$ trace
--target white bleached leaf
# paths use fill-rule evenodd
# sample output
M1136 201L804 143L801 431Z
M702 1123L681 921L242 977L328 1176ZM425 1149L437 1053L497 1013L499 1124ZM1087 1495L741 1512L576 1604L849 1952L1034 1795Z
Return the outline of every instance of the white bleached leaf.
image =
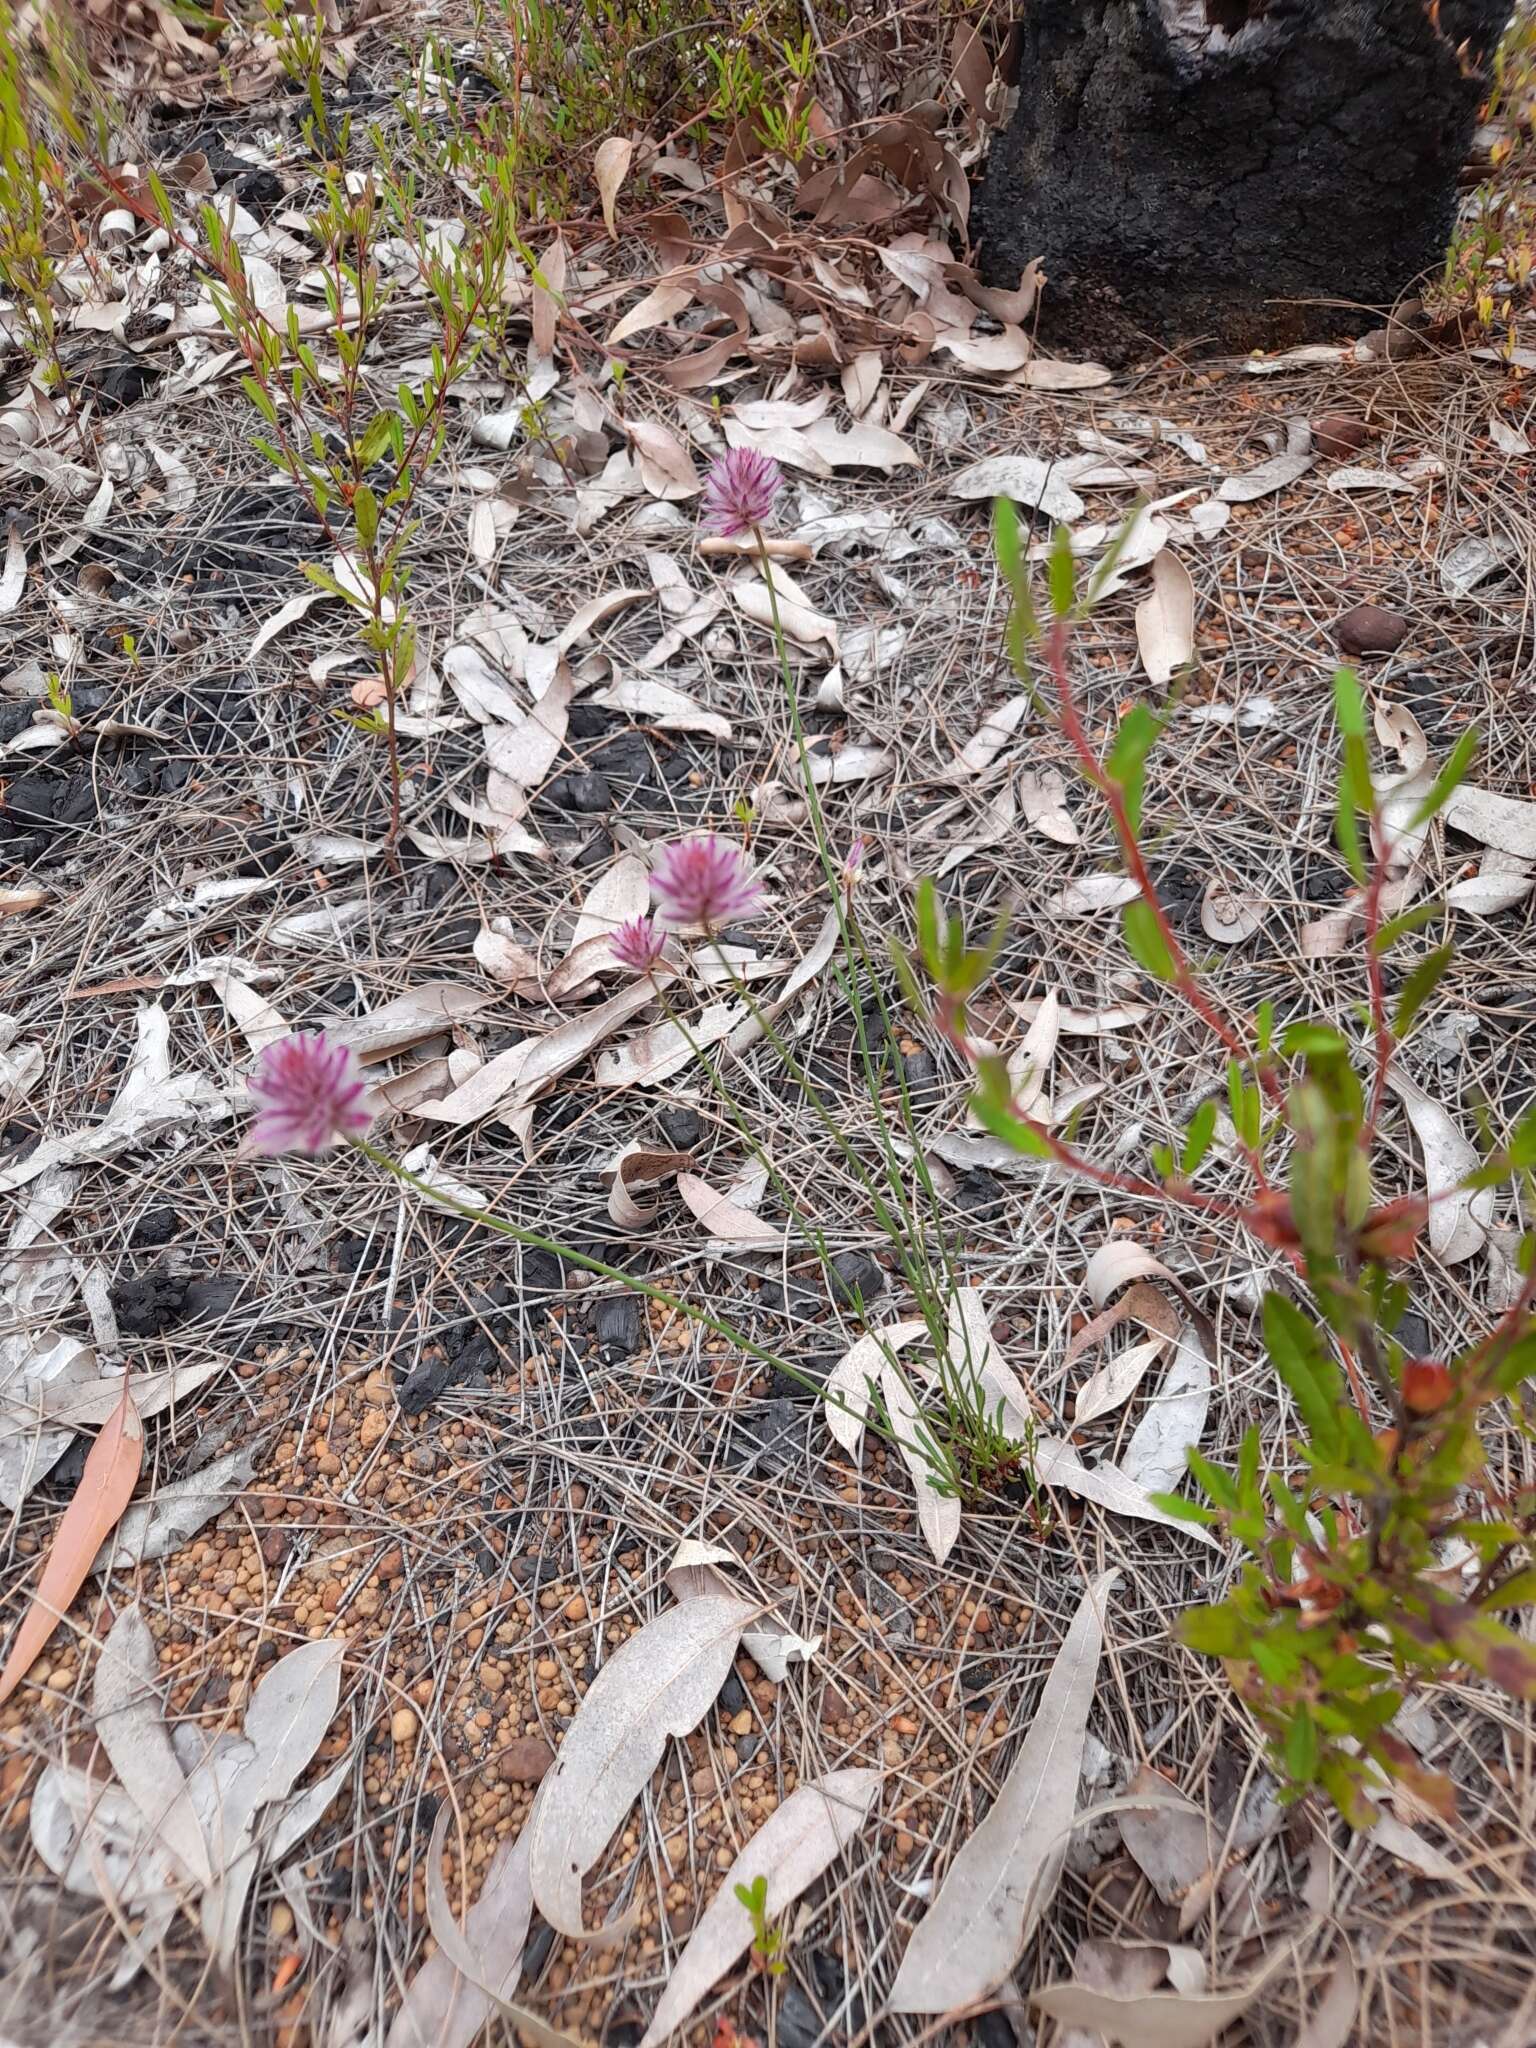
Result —
M1003 1429L1016 1440L1024 1440L1030 1427L1030 1403L1028 1393L994 1341L981 1295L973 1286L959 1286L952 1297L948 1308L946 1346L951 1381L955 1384L977 1383L984 1394L987 1413L996 1413L1000 1404Z
M1160 689L1167 689L1175 674L1194 658L1195 591L1187 569L1165 547L1152 563L1151 591L1136 607L1135 626L1139 654L1148 679Z
M581 1878L602 1853L660 1761L668 1738L690 1734L717 1697L731 1667L743 1628L755 1617L750 1603L723 1597L706 1597L685 1602L648 1622L608 1657L584 1695L551 1769L542 1782L527 1828L530 1885L534 1901L550 1925L570 1937L582 1937Z
M0 575L0 616L7 615L17 608L24 592L27 566L26 545L18 525L13 522L8 529L4 568Z
M982 1823L957 1851L930 1911L917 1928L903 1958L889 2001L895 2012L940 2014L979 2001L1008 1978L1058 1882L1069 1842L1103 1640L1103 1615L1119 1573L1104 1573L1086 1589L1046 1681L1033 1720L1000 1792Z
M1447 906L1478 915L1493 915L1519 904L1536 886L1536 873L1531 862L1490 847L1478 872L1452 884L1445 894Z
M495 823L513 823L523 816L531 800L531 792L547 777L564 745L570 702L575 690L574 679L562 661L551 685L516 726L488 725L483 730L488 771L485 803L496 813Z
M615 205L618 193L628 172L633 154L633 143L627 138L611 136L598 145L594 158L594 175L599 193L604 222L610 236L616 234Z
M521 991L535 992L539 985L539 967L535 956L511 935L511 919L493 917L477 934L472 946L473 957L490 978Z
M708 1990L752 1946L753 1920L736 1895L739 1887L750 1887L760 1876L767 1880L765 1911L770 1922L779 1922L803 1891L826 1870L864 1823L880 1786L878 1770L854 1768L834 1771L803 1784L780 1805L737 1856L691 1936L654 2013L640 2048L656 2048L684 2025Z
M776 593L779 624L788 642L810 650L825 644L835 660L840 653L837 623L815 609L783 569L774 570L774 591L758 576L744 576L731 584L731 596L744 615L755 623L772 630L775 622L774 599Z
M1017 783L1017 798L1026 822L1045 837L1058 844L1073 845L1080 843L1079 829L1066 807L1066 782L1059 770L1049 769L1039 773L1027 770L1019 775Z
M1226 478L1219 487L1219 498L1228 503L1247 503L1277 492L1295 482L1314 466L1319 457L1313 448L1310 427L1304 419L1294 418L1287 422L1286 450L1244 473Z
M237 1448L180 1480L158 1487L151 1499L130 1504L113 1535L103 1545L91 1567L92 1574L132 1569L142 1563L161 1559L190 1539L213 1516L223 1511L253 1478L254 1458L249 1448Z
M1119 908L1140 895L1140 886L1131 877L1107 874L1091 874L1068 884L1066 888L1047 899L1043 907L1047 914L1060 918L1087 916Z
M1035 1445L1034 1476L1046 1487L1058 1487L1118 1515L1160 1523L1210 1547L1219 1547L1207 1531L1163 1512L1150 1499L1146 1491L1113 1465L1103 1461L1091 1468L1085 1464L1073 1446L1061 1439L1039 1439Z
M1147 1370L1167 1348L1164 1338L1155 1337L1128 1348L1087 1379L1077 1394L1073 1412L1073 1428L1079 1429L1124 1405L1138 1387Z
M1008 381L1043 391L1062 392L1100 388L1114 381L1114 372L1105 366L1089 361L1068 361L1035 357Z
M1211 498L1191 506L1188 513L1189 524L1202 540L1212 540L1227 526L1231 517L1231 505L1219 499Z
M1453 792L1442 813L1448 825L1483 844L1518 858L1536 861L1536 802L1506 796L1464 783Z
M623 922L645 915L649 902L649 876L645 863L638 855L627 853L620 856L592 887L582 905L567 950L568 954L585 941L597 936L610 937Z
M153 1638L137 1605L123 1609L107 1635L93 1677L92 1713L96 1735L121 1783L151 1833L173 1856L184 1873L201 1887L211 1882L213 1873L203 1832L172 1744L158 1695L159 1665Z
M725 1001L708 1006L684 1024L669 1018L636 1037L601 1054L594 1070L598 1086L609 1090L659 1082L684 1069L702 1052L733 1033L751 1013L747 1005Z
M895 756L890 749L851 742L830 753L812 752L809 756L811 779L817 786L838 785L869 779L889 772L895 764Z
M952 779L963 779L983 773L1013 737L1030 708L1031 700L1027 694L1019 693L1009 699L986 717L975 733L963 744L949 773Z
M1174 1991L1123 1996L1077 1983L1060 1983L1029 1992L1029 2002L1064 2028L1070 2026L1125 2044L1125 2048L1209 2048L1224 2031L1254 2005L1274 1977L1290 1961L1289 1952L1283 1948L1249 1984L1227 1994L1193 1996Z
M26 1184L54 1168L109 1160L140 1149L159 1136L188 1125L213 1123L227 1119L231 1109L226 1094L196 1071L172 1075L169 1060L169 1014L157 1004L140 1008L136 1019L137 1043L117 1094L104 1117L97 1123L58 1138L46 1137L21 1160L0 1170L0 1193Z
M1444 1106L1431 1099L1395 1067L1387 1073L1387 1083L1399 1097L1424 1154L1425 1178L1430 1201L1428 1232L1431 1248L1445 1264L1463 1263L1483 1248L1495 1205L1496 1189L1459 1189L1458 1183L1481 1168L1481 1157Z
M1200 1442L1208 1414L1212 1385L1211 1363L1194 1328L1184 1327L1161 1386L1154 1392L1119 1460L1120 1469L1125 1478L1149 1492L1176 1492L1188 1474L1186 1451Z
M1353 1961L1346 1950L1332 1969L1318 2001L1309 2014L1291 2048L1346 2048L1353 2039L1359 2003L1359 1984Z
M1401 474L1384 468L1364 466L1347 466L1335 470L1328 476L1325 488L1331 492L1343 495L1373 490L1402 491L1413 492L1417 487L1413 480Z
M639 717L663 730L698 731L722 740L732 739L731 721L718 712L705 709L684 692L648 674L626 675L588 697L587 702Z
M886 1353L894 1353L926 1332L927 1324L920 1319L894 1323L860 1336L835 1365L825 1381L824 1405L828 1427L835 1440L851 1455L856 1455L862 1439L870 1404L869 1381L878 1381Z
M829 418L822 418L802 430L799 437L830 469L847 468L879 469L888 475L899 466L920 466L920 458L905 440L890 429L867 420L856 421L851 428L841 432Z
M906 625L884 627L858 626L846 628L841 632L842 668L848 680L857 683L871 682L883 674L899 660L909 636ZM819 688L818 705L822 701Z
M350 1047L363 1065L381 1060L436 1036L483 1011L494 999L483 991L441 980L411 990L360 1018L345 1020L327 1028L330 1039Z
M336 1637L303 1644L271 1666L256 1688L245 1718L244 1735L252 1752L224 1789L208 1840L216 1879L204 1895L201 1908L202 1933L220 1967L227 1971L233 1962L245 1900L256 1875L261 1850L258 1819L261 1809L287 1797L328 1731L337 1709L344 1642Z
M1518 556L1517 546L1507 535L1493 536L1471 535L1459 542L1440 561L1439 572L1442 589L1453 598L1467 597L1484 582L1511 564Z
M1004 496L1037 511L1052 522L1068 524L1082 517L1085 503L1063 477L1060 465L1034 456L1021 454L989 457L969 466L948 481L949 495L968 500L990 500Z
M712 1189L701 1177L685 1171L677 1175L678 1192L693 1216L709 1236L712 1250L740 1249L750 1247L781 1248L785 1240L785 1230L760 1218L725 1194Z
M1156 1277L1169 1278L1169 1270L1158 1258L1136 1242L1127 1238L1112 1238L1096 1249L1089 1259L1085 1275L1085 1283L1096 1308L1103 1309L1119 1290L1133 1280Z
M681 501L699 495L704 486L695 469L691 455L671 429L657 422L635 421L627 423L645 487L652 496L670 502Z
M926 1455L926 1446L936 1446L932 1428L923 1418L897 1366L883 1359L880 1368L881 1390L898 1452L915 1482L918 1525L936 1560L942 1564L960 1533L961 1505L957 1496L938 1493L931 1482L942 1468Z
M1214 875L1203 893L1200 915L1201 926L1207 936L1222 944L1237 944L1254 935L1263 926L1270 905L1261 897L1235 888Z
M482 1190L450 1173L440 1165L432 1147L421 1143L405 1153L400 1160L400 1166L422 1184L416 1191L425 1199L451 1209L485 1209L490 1199Z

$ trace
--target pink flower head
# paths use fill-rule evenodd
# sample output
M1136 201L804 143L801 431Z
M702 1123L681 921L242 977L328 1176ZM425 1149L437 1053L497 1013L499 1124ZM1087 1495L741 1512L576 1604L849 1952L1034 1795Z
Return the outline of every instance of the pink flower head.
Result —
M619 924L610 939L611 954L617 965L638 977L650 973L664 954L665 936L652 917L636 916Z
M776 461L747 446L731 449L711 465L704 492L703 523L723 538L736 538L762 528L768 521L782 483L782 473Z
M657 906L657 921L664 926L700 925L709 930L762 915L764 905L763 891L743 850L717 835L704 833L665 846L655 859L650 884Z
M258 1112L246 1140L246 1150L268 1156L294 1152L318 1154L339 1140L366 1132L373 1118L361 1102L367 1088L353 1050L319 1032L296 1032L266 1047L247 1085Z
M842 868L842 879L845 892L851 891L860 879L866 850L866 839L860 834L853 839L845 855Z

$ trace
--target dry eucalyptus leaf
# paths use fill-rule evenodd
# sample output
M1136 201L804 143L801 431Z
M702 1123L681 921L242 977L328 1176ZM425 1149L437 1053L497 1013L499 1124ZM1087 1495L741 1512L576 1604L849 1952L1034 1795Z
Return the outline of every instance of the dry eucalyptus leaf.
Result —
M1521 902L1536 885L1536 871L1530 861L1504 852L1495 847L1489 849L1478 872L1451 885L1444 895L1447 906L1478 915L1495 915Z
M534 1901L550 1925L569 1937L582 1938L581 1877L602 1853L660 1761L667 1738L688 1735L715 1701L730 1669L743 1628L754 1618L754 1608L746 1601L707 1597L685 1602L650 1621L609 1656L590 1685L538 1795L525 1832L529 1847L529 1879Z
M1042 907L1047 914L1060 918L1091 916L1106 910L1116 910L1141 895L1140 885L1130 877L1107 874L1091 874L1070 883L1062 890L1049 898Z
M580 2044L509 1998L522 1973L524 1948L533 1905L528 1877L526 1835L502 1843L491 1863L481 1894L460 1930L451 1908L441 1870L442 1846L452 1808L445 1802L434 1825L427 1858L427 1909L429 1926L438 1946L411 1984L389 2033L386 2048L467 2048L482 2036L486 2021L495 2013L511 2021L520 2040L537 2048L580 2048Z
M963 744L949 773L953 779L962 779L978 775L988 768L1014 735L1030 708L1031 700L1027 694L1018 693L989 714L975 733Z
M1195 1329L1187 1328L1182 1332L1162 1383L1150 1400L1118 1462L1123 1476L1148 1492L1176 1492L1188 1474L1186 1451L1199 1443L1207 1419L1212 1389L1211 1362Z
M1231 1994L1190 1996L1174 1991L1123 1996L1075 1983L1061 1983L1030 1992L1029 2002L1060 2025L1083 2028L1129 2048L1208 2048L1232 2023L1250 2009L1290 1957L1283 1949L1257 1977Z
M1138 1387L1147 1370L1167 1349L1166 1341L1161 1337L1155 1337L1127 1348L1084 1382L1077 1395L1073 1412L1073 1428L1079 1429L1124 1405Z
M751 1013L746 1004L724 1001L707 1006L685 1024L668 1018L634 1038L601 1054L594 1069L598 1087L616 1089L659 1082L684 1069L698 1056L733 1033Z
M1291 2048L1348 2048L1353 2038L1359 2003L1359 1984L1352 1958L1345 1951L1333 1968L1321 1994Z
M1106 1460L1088 1468L1072 1445L1062 1440L1043 1438L1037 1440L1034 1473L1041 1485L1063 1489L1114 1514L1156 1522L1217 1550L1220 1546L1207 1531L1164 1512L1151 1501L1146 1491Z
M1017 779L1017 797L1026 822L1055 843L1071 846L1080 843L1080 832L1066 807L1066 782L1059 771L1052 769L1039 774L1026 770Z
M633 154L633 143L627 138L610 136L598 145L594 158L594 174L599 194L603 219L610 237L616 234L615 205L618 193L628 172Z
M1443 814L1446 823L1461 833L1517 858L1536 860L1536 803L1502 795L1464 783L1450 796Z
M765 1911L770 1922L779 1923L803 1891L820 1877L864 1824L880 1786L880 1771L850 1767L804 1783L781 1804L739 1853L693 1932L664 1991L640 2047L656 2048L682 2028L712 1985L734 1965L753 1943L753 1920L736 1895L739 1887L750 1887L759 1876L767 1880Z
M1463 1263L1483 1248L1495 1205L1496 1189L1467 1190L1458 1185L1464 1178L1477 1172L1483 1160L1443 1105L1435 1102L1395 1067L1387 1073L1387 1085L1399 1096L1424 1155L1425 1178L1430 1201L1428 1232L1431 1249L1446 1264Z
M272 1665L255 1688L242 1730L251 1752L224 1789L216 1828L208 1837L216 1879L204 1895L201 1908L202 1933L220 1967L227 1971L233 1963L245 1900L254 1881L261 1852L260 1811L287 1797L329 1730L338 1704L344 1641L336 1637L303 1644Z
M159 1663L153 1638L137 1606L125 1608L106 1636L93 1678L92 1713L96 1734L119 1780L151 1832L193 1883L206 1888L213 1876L207 1845L183 1772L172 1745L158 1693Z
M898 1452L914 1479L919 1527L937 1561L942 1564L959 1536L962 1506L957 1496L938 1493L931 1482L939 1469L925 1453L925 1446L934 1443L932 1428L924 1421L899 1370L888 1360L882 1360L880 1368L881 1390Z
M254 1451L246 1446L227 1453L184 1478L158 1487L151 1499L132 1504L123 1515L113 1536L102 1545L91 1566L92 1574L129 1569L164 1557L190 1539L205 1523L221 1512L251 1481L254 1471Z
M1194 659L1195 591L1187 570L1166 547L1153 560L1150 593L1136 608L1135 625L1138 648L1146 675L1155 686L1166 690L1176 673Z
M1231 945L1243 942L1260 930L1270 907L1265 899L1252 893L1235 889L1214 875L1203 893L1200 913L1201 925L1206 935L1219 943Z
M859 1337L836 1364L825 1381L824 1404L828 1427L835 1440L851 1455L857 1455L870 1405L869 1382L878 1382L885 1357L926 1333L928 1326L922 1319L893 1323Z
M1030 1427L1030 1396L996 1345L981 1296L974 1287L960 1286L955 1290L948 1307L946 1352L951 1376L956 1383L974 1379L983 1390L988 1411L995 1412L1001 1403L1003 1426L1010 1435L1023 1441Z
M1201 1886L1208 1897L1211 1870L1223 1840L1203 1810L1189 1801L1160 1773L1144 1764L1125 1789L1126 1801L1146 1797L1146 1806L1129 1805L1117 1815L1123 1843L1164 1904L1179 1906Z
M1219 487L1219 499L1229 503L1246 503L1277 492L1295 482L1313 466L1319 458L1313 448L1310 426L1305 419L1293 418L1287 422L1286 450L1243 474L1227 477Z
M483 991L447 981L428 983L389 1002L376 1011L329 1027L329 1037L351 1048L364 1065L384 1059L436 1036L487 1008L492 999Z
M1060 465L1034 456L1021 454L988 457L964 469L948 481L949 495L968 500L990 500L1005 496L1038 512L1054 523L1070 524L1084 515L1084 502L1063 477Z
M600 691L593 692L586 701L644 719L663 730L696 731L727 741L732 738L732 723L723 714L705 709L687 694L649 674L634 674L620 677Z
M636 1190L659 1186L692 1165L692 1153L648 1150L636 1144L625 1148L602 1174L608 1185L608 1212L612 1221L621 1228L631 1230L639 1229L653 1220L657 1212L657 1203L637 1200Z
M907 1948L891 1994L892 2010L905 2013L945 2013L981 2000L1009 1976L1058 1882L1070 1838L1102 1645L1104 1608L1120 1574L1111 1570L1088 1586L1054 1661L1029 1730L996 1800L978 1828L958 1849L933 1904Z
M687 1207L711 1239L711 1250L726 1250L753 1247L781 1248L785 1241L785 1230L762 1219L724 1194L712 1189L704 1180L690 1172L682 1171L677 1176L678 1191Z

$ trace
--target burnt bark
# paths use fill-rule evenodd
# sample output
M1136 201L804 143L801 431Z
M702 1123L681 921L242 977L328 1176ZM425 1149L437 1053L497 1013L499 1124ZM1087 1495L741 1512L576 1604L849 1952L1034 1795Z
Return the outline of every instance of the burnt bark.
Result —
M1485 86L1483 63L1510 17L1510 0L1166 0L1030 0L1019 26L1019 108L995 142L972 220L989 281L1014 285L1028 260L1040 257L1048 280L1041 319L1044 338L1121 361L1156 344L1210 342L1229 347L1276 346L1363 330L1441 261L1455 221L1458 181Z

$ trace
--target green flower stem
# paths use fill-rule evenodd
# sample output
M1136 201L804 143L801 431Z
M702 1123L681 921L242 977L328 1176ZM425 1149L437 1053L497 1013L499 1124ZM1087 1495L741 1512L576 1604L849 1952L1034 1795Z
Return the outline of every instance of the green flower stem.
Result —
M434 1206L448 1210L467 1221L615 1283L627 1291L653 1301L732 1344L759 1363L787 1375L824 1402L867 1422L869 1418L840 1395L829 1393L824 1384L753 1341L729 1321L618 1268L447 1194L363 1137L349 1139L352 1148L399 1183L426 1198Z

